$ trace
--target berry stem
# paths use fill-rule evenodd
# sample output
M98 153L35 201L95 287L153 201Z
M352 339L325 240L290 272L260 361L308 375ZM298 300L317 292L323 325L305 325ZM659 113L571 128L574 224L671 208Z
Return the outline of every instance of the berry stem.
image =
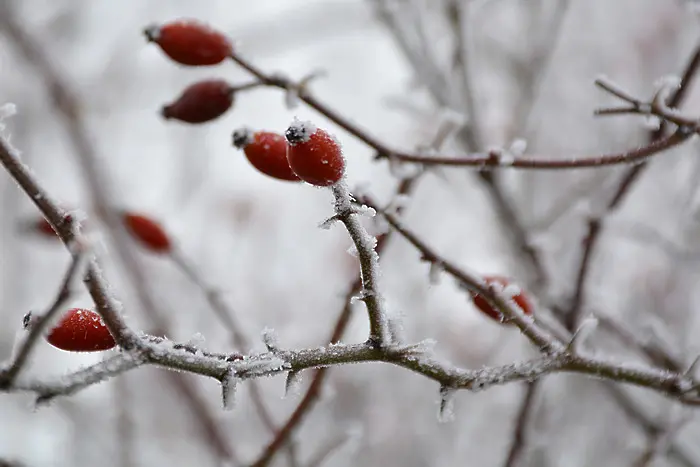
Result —
M382 348L391 341L388 331L388 324L384 298L379 289L379 276L380 272L378 255L375 249L377 240L367 232L360 222L353 208L350 193L343 181L332 186L332 191L335 198L335 210L337 219L343 223L356 247L360 264L362 285L362 301L366 304L370 325L370 332L369 343Z

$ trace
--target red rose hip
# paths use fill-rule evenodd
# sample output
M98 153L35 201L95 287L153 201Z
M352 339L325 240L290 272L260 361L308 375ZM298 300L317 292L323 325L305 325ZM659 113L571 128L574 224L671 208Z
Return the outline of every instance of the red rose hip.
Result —
M153 25L146 28L144 33L148 41L158 44L165 54L178 63L189 66L206 66L219 64L232 54L232 45L230 41L225 35L198 21L189 19L183 19L160 25Z
M153 252L164 253L171 251L172 245L169 237L161 225L153 219L141 214L127 212L123 214L123 221L127 231L145 247Z
M160 114L166 119L173 119L192 124L204 123L218 118L229 110L233 106L235 92L227 81L216 79L199 81L187 87L175 101L163 107Z
M47 337L47 341L53 346L62 350L74 352L88 352L108 350L116 346L115 341L99 315L95 312L87 309L74 308L67 311L61 319L56 327L51 330Z
M477 293L471 292L470 293L472 300L475 306L486 315L498 322L503 322L504 317L501 312L494 308L483 296ZM522 311L525 315L532 315L533 307L529 299L525 293L521 291L513 296L512 299L515 303ZM489 287L495 284L503 288L505 288L511 284L510 280L501 276L484 276L484 280Z
M340 145L329 133L324 130L316 128L312 123L295 120L284 133L288 143L287 158L289 165L294 173L301 179L310 184L323 187L334 185L343 179L345 170L345 162Z
M287 181L300 181L300 179L292 170L289 165L287 158L287 141L283 136L272 132L262 131L254 132L246 127L233 132L233 145L239 149L243 149L245 155L248 160L256 169L264 174L277 179Z

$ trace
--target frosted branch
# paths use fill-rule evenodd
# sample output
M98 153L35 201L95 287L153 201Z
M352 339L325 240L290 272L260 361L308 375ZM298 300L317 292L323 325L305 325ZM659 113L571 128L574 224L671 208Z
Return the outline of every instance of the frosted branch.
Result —
M370 343L377 346L383 346L389 343L391 339L388 332L387 314L385 308L384 299L379 289L379 257L375 250L378 241L369 234L359 221L351 200L350 194L343 182L332 187L335 198L335 208L336 216L345 226L356 247L360 264L362 285L361 300L365 303L369 317L370 325Z

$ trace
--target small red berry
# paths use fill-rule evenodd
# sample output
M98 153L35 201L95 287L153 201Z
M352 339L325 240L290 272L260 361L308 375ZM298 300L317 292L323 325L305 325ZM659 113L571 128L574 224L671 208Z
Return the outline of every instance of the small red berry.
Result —
M47 341L53 346L62 350L76 352L87 352L108 350L116 346L115 341L99 315L95 312L87 309L74 308L67 311L55 328L51 330L47 337ZM25 322L29 321L25 316Z
M345 162L340 145L330 134L323 130L317 128L309 122L302 122L297 120L285 131L285 136L289 144L287 152L287 158L289 165L296 175L307 183L321 187L334 185L343 178L345 170Z
M155 252L162 253L166 253L170 251L172 247L171 242L169 237L161 225L154 220L141 214L127 212L123 214L123 221L127 230L147 248Z
M36 234L46 238L54 239L58 239L56 233L52 227L49 223L45 218L41 217L33 220L28 220L24 225L22 230ZM72 215L66 214L62 220L66 223L71 223L73 220Z
M233 145L237 148L243 150L249 162L260 172L274 178L287 181L300 181L299 177L292 171L287 160L287 142L283 136L272 132L262 131L254 132L246 128L235 130L233 136Z
M175 21L162 25L153 25L146 28L144 33L148 41L157 43L166 55L176 62L190 66L205 66L218 64L231 55L233 49L230 41L225 35L198 21L189 19Z
M218 118L230 109L234 101L234 90L227 81L216 79L199 81L187 87L175 101L163 107L160 114L166 119L173 119L193 124L204 123Z
M471 297L476 307L489 317L499 322L503 322L503 316L501 312L496 309L481 295L477 293L470 292ZM522 292L522 291L512 296L512 300L520 307L524 314L528 315L532 315L533 311L533 307L526 294ZM503 288L505 288L511 284L510 280L501 276L484 276L484 280L488 286L497 285Z

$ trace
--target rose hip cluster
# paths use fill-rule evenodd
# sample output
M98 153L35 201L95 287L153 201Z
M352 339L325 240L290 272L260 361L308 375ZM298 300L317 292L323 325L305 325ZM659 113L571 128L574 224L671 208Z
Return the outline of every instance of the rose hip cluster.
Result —
M269 131L256 131L245 127L233 131L232 146L242 150L250 164L261 173L277 180L306 183L320 187L329 187L342 182L345 175L345 160L339 143L332 135L309 122L295 121L281 134ZM219 65L234 54L232 43L227 36L196 20L178 20L167 24L150 26L143 31L147 40L158 45L171 60L184 66L198 67ZM190 124L202 124L219 118L231 109L238 91L266 84L262 82L236 87L225 80L212 78L197 82L187 87L176 100L160 109L162 117ZM97 312L73 307L63 315L58 323L46 336L48 342L59 349L75 352L103 351L116 347L116 342ZM173 254L173 246L170 237L159 223L146 215L125 211L120 215L123 225L133 238L149 251L162 254ZM485 315L499 322L504 322L504 317L486 298L476 293L470 293L473 304ZM54 239L56 234L45 219L29 222L29 230ZM511 298L525 315L532 315L532 305L524 293L519 291ZM509 280L499 276L488 276L483 278L488 286L509 287ZM29 313L25 318L25 327L31 327L35 319ZM74 219L68 214L64 217L65 222L72 223Z
M267 131L255 131L245 128L233 132L233 146L243 150L249 162L260 172L270 177L286 181L303 181L316 186L331 186L341 181L345 171L345 162L339 143L327 132L307 122L295 121L283 135ZM223 34L202 23L192 20L180 20L162 25L152 25L145 29L145 35L148 41L157 44L170 59L182 65L196 67L218 65L233 54L232 42ZM221 79L209 79L192 84L186 88L176 100L161 109L162 117L192 124L201 124L217 119L230 110L234 102L236 92L240 89Z

